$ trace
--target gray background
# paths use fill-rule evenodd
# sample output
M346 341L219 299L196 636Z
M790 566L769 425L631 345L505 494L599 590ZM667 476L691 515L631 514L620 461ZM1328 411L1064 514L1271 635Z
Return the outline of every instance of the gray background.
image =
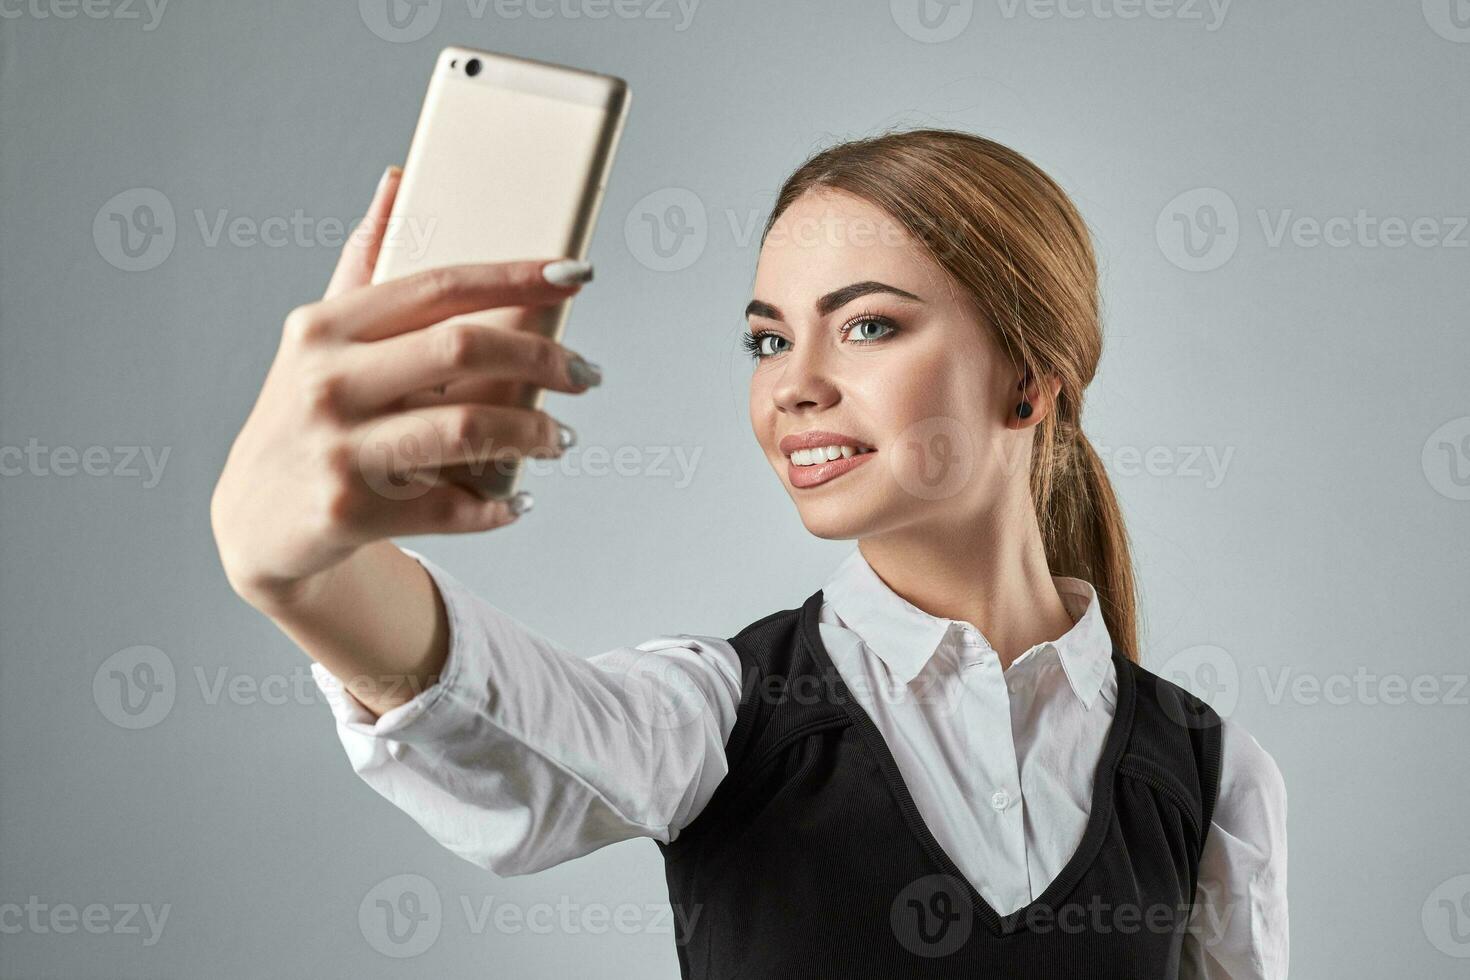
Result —
M672 5L430 3L404 41L382 26L382 3L171 2L159 19L121 0L67 20L65 2L7 0L0 28L0 444L11 449L0 487L0 906L149 905L170 915L152 945L111 910L102 932L0 931L3 977L677 976L668 926L643 908L667 901L657 849L637 840L531 877L499 879L451 855L352 774L299 651L228 591L208 532L208 494L272 355L285 311L320 294L337 255L330 231L277 247L209 235L218 219L356 221L384 165L402 160L436 50L454 42L622 74L636 95L593 249L598 277L576 302L567 341L606 369L601 390L547 400L589 446L640 448L634 474L533 476L537 510L496 535L414 542L502 607L576 651L591 653L667 631L724 634L809 595L852 544L811 539L752 440L744 400L749 367L735 344L756 258L756 232L780 180L812 149L894 125L948 125L992 136L1030 155L1071 193L1096 232L1106 299L1106 353L1083 417L1126 507L1145 602L1145 663L1196 682L1278 760L1289 789L1292 960L1298 977L1463 976L1470 950L1465 589L1470 576L1469 233L1470 7L1450 0L1388 4L1238 0L1220 15L1200 2L1089 0L1063 8L998 0L931 9L938 36L905 4L703 2L689 16ZM385 957L358 923L359 903L401 873L425 876L443 900L437 941L413 958ZM637 931L479 927L471 915L487 901L522 910L569 902L574 913L636 905ZM144 727L129 729L109 680L143 645L175 669ZM149 190L172 206L174 243L129 272L109 215L130 215ZM692 196L704 213L667 261L652 246L646 222ZM1359 215L1373 220L1329 245L1278 223ZM692 481L656 465L658 446L698 455ZM1419 222L1419 241L1393 246L1376 222ZM159 480L128 455L168 454ZM1186 223L1205 252L1184 249Z

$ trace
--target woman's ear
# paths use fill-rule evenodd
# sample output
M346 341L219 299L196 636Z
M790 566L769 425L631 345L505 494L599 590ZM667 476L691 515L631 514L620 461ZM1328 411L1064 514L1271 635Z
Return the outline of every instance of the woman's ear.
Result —
M1019 430L1039 423L1053 409L1061 387L1061 379L1053 375L1043 376L1039 384L1036 380L1028 368L1018 382L1016 403L1012 405L1007 427Z

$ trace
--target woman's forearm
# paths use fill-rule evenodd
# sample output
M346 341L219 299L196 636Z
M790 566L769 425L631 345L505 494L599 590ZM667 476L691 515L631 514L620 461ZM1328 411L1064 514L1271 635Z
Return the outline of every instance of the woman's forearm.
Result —
M348 691L377 716L405 702L434 683L447 658L449 633L446 612L432 580L421 564L385 539L360 548L349 558L317 574L289 593L251 596L252 604L272 619L304 651L343 682Z

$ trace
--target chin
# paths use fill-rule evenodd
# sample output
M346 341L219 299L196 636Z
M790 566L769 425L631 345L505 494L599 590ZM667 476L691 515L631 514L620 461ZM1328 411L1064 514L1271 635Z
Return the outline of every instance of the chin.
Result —
M797 503L798 513L807 531L816 537L829 540L851 540L867 536L879 522L878 517L873 508L874 501L857 494L832 494L830 499L822 500L804 499ZM792 492L798 496L807 492L799 490Z

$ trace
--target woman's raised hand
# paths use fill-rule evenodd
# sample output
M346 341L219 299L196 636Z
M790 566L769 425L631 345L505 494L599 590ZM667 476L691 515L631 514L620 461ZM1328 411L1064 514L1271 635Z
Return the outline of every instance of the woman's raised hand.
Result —
M583 393L597 374L565 347L539 334L476 322L475 313L497 308L552 305L574 296L590 270L581 262L545 260L445 267L370 286L400 176L394 167L383 178L362 224L345 247L323 300L293 309L285 320L280 346L253 409L233 444L211 502L211 518L222 561L233 588L249 601L269 601L289 595L369 542L397 535L474 532L496 528L516 519L508 501L486 500L441 476L440 468L514 456L558 457L570 443L570 432L544 411L496 403L484 393L523 383L561 392Z

